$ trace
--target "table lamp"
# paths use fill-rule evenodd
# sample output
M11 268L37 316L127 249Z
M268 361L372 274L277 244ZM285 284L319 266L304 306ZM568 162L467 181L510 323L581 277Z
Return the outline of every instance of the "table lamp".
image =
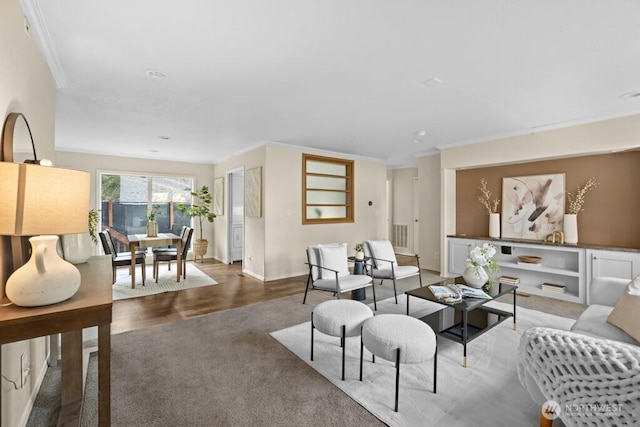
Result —
M73 296L80 286L80 273L74 265L60 258L56 249L58 235L87 232L90 188L90 177L88 173L74 170L41 166L37 164L18 164L5 161L0 163L0 235L12 236L13 266L14 271L8 279L5 288L6 295L16 305L27 307L47 305L63 301ZM23 236L36 236L29 239L32 249L30 258L25 264L21 265L22 254L18 254L21 245L17 244ZM13 142L3 139L4 148Z

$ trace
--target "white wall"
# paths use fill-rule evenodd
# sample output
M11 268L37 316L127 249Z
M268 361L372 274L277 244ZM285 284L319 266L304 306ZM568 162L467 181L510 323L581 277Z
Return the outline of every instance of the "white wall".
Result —
M0 108L3 122L9 112L22 112L28 120L35 142L39 158L53 158L54 148L55 104L56 88L48 69L33 40L27 36L23 28L23 15L17 0L1 0L0 5L0 55L2 62L0 69ZM2 346L2 375L12 380L20 379L20 358L23 354L31 360L31 373L25 386L17 391L11 384L2 378L0 396L2 411L1 426L20 426L26 423L32 404L46 369L46 355L47 349L45 337ZM4 296L4 286L10 271L10 250L7 237L2 237L0 273L0 296Z
M439 153L420 158L418 167L419 187L419 247L420 263L421 267L436 271L440 271L440 259L441 255L440 240L440 213L441 199L440 156Z
M396 224L408 226L408 233L407 248L411 248L417 246L412 244L413 232L413 228L415 225L413 207L414 209L414 193L413 189L414 183L414 178L418 177L418 168L400 168L391 170L391 216L390 221L392 225ZM402 248L397 248L398 252L402 252ZM388 238L393 239L393 235L390 234ZM419 203L416 199L415 203ZM408 251L405 248L404 252Z
M168 175L190 177L194 178L196 189L206 184L211 189L213 185L213 165L133 158L60 151L56 151L55 158L56 166L85 171L91 173L91 183L90 206L100 210L100 203L97 197L98 186L97 177L98 171L126 172L144 173L152 175ZM213 226L205 221L203 237L211 241L213 237ZM205 257L212 257L211 244Z
M348 242L350 252L354 252L353 248L356 243L368 239L378 239L386 236L386 166L382 163L348 156L341 154L321 152L277 145L267 145L266 150L265 197L265 280L271 280L308 273L305 250L308 245L320 243L339 242ZM311 154L326 155L354 160L355 186L355 219L354 223L302 225L302 152Z
M246 182L246 170L262 166L263 188L263 215L258 218L245 216L244 229L244 248L243 271L248 274L262 280L265 276L265 262L264 258L265 248L264 240L265 220L264 210L265 196L265 157L266 147L262 145L258 147L227 160L216 164L214 168L215 178L225 177L225 192L228 187L227 176L228 172L241 167L245 169L245 184ZM225 194L224 214L217 217L214 224L214 232L213 257L227 263L228 229L228 195Z

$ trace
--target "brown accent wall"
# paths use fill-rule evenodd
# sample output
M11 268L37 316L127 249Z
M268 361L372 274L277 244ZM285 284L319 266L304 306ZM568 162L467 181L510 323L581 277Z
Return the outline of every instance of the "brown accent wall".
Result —
M595 177L599 184L596 188L587 193L583 207L584 211L578 215L578 224L579 244L611 246L629 248L640 248L640 151L596 155L474 169L456 171L456 234L465 234L473 236L488 236L488 212L477 199L479 195L480 179L485 178L492 193L502 199L502 178L507 177L559 173L565 173L565 192L575 193L578 187L582 187L590 177ZM568 208L568 203L565 198L565 213Z

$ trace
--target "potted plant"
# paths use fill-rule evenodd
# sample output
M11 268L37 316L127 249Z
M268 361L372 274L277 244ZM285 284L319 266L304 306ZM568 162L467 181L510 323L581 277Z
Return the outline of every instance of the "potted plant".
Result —
M205 219L209 222L212 223L217 216L211 211L211 205L213 197L206 184L199 189L190 193L194 200L192 205L188 207L184 204L180 204L176 207L180 212L184 213L191 218L197 218L198 222L199 236L195 241L193 247L196 260L198 256L203 257L207 251L208 245L208 240L203 238L203 226Z
M94 245L98 243L97 229L100 219L99 211L95 209L91 209L88 214L88 219L89 233L90 237L94 244Z
M157 205L152 205L151 209L148 210L147 235L149 237L157 237L158 233L158 224L155 218L161 214L160 207Z
M354 248L355 250L355 259L358 260L363 260L364 258L364 247L362 243L357 243Z

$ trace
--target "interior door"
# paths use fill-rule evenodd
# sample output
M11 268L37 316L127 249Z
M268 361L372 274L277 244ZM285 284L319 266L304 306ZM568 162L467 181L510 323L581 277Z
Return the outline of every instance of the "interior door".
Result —
M228 174L228 178L229 188L228 192L229 196L229 222L228 226L229 234L229 258L228 256L229 263L243 260L244 226L244 170L235 170Z

